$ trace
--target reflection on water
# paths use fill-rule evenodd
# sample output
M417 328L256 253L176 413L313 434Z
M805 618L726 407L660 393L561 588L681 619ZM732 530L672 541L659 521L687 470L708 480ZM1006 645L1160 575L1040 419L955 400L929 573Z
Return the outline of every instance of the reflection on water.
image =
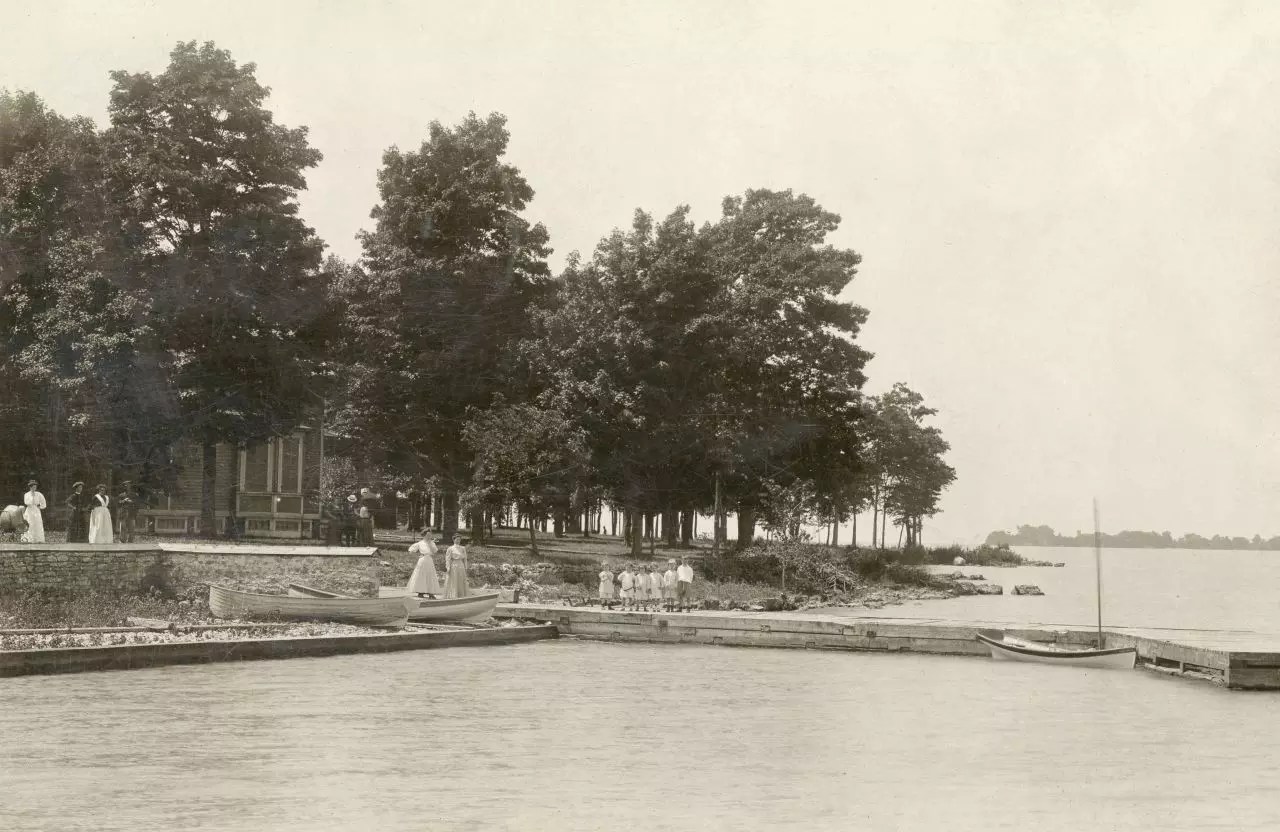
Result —
M0 830L274 830L457 829L836 830L1175 830L1280 828L1275 758L1280 695L1236 693L1138 672L1093 671L955 658L560 641L526 645L0 680Z

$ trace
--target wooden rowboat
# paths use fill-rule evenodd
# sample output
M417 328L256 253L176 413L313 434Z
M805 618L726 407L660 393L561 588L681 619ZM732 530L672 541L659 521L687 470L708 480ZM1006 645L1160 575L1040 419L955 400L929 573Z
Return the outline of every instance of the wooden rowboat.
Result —
M410 605L405 598L358 598L335 596L331 598L301 597L291 595L270 595L245 592L211 584L209 604L214 617L229 619L248 619L263 617L302 621L317 621L383 627L401 627L407 623Z
M993 659L1095 668L1131 669L1136 665L1137 650L1131 647L1103 649L1082 648L1077 649L1027 642L1009 638L1002 633L978 633L975 638L988 647Z
M499 598L499 593L482 594L453 599L427 599L408 595L406 590L398 588L384 588L380 591L383 599L399 599L409 603L408 620L415 622L464 622L481 621L490 618ZM334 599L344 597L338 594L298 584L290 584L288 588L290 595L320 599Z

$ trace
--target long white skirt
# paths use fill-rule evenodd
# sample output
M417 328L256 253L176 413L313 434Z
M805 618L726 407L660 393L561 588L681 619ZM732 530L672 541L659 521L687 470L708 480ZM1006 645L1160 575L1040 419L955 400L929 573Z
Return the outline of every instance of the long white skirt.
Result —
M41 510L35 506L27 506L25 509L25 518L28 525L28 529L21 537L22 542L29 543L45 543L45 535Z
M102 506L93 507L90 515L89 534L89 544L113 544L113 527L109 509Z
M417 594L442 595L443 591L434 564L433 558L429 555L424 555L419 558L409 579L408 590L410 594Z

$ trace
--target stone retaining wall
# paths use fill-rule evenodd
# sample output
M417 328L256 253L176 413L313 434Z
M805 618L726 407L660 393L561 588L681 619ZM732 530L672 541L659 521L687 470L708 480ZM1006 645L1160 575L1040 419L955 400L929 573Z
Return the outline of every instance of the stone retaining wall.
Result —
M208 544L164 544L95 546L72 544L44 546L0 545L0 596L39 594L73 597L91 592L125 595L156 590L164 594L181 596L202 592L205 584L212 582L250 591L270 593L284 592L288 583L297 582L357 596L376 596L380 583L376 548L342 548L263 546L257 547Z

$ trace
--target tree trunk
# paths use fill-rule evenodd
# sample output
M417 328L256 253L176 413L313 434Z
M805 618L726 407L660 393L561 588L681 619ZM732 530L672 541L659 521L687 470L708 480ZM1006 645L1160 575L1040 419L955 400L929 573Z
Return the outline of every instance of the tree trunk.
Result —
M852 514L851 545L855 550L857 547L857 512L856 508Z
M611 522L611 537L617 537L617 528L618 514L616 507L610 506Z
M534 522L530 514L529 530L529 534L531 546L531 553L535 558L539 555L538 551L536 533L534 527Z
M838 546L839 526L841 524L838 516L832 526L832 533L831 546L834 547Z
M442 531L442 535L446 542L451 545L454 535L458 533L459 525L458 497L456 492L451 490L443 493L440 498L441 513L440 524Z
M642 513L637 510L632 509L626 513L630 521L629 527L630 533L630 550L632 556L638 558L642 556L643 550Z
M887 510L881 510L881 517L880 542L880 547L882 550L886 548L887 514Z
M205 441L202 445L202 472L201 517L200 525L202 537L212 539L219 536L216 524L215 505L217 464L216 459L217 445L211 441Z
M633 525L630 511L624 509L622 513L623 531L623 537L624 545L631 546L632 538L632 529Z
M674 547L677 543L677 536L680 529L680 525L676 509L669 508L664 511L662 523L663 528L665 545L669 547Z
M653 515L649 512L645 512L643 515L643 536L645 540L651 539L653 535Z
M738 537L736 548L744 549L752 544L755 536L756 514L754 507L747 507L739 506L737 515Z
M564 523L563 516L558 510L553 518L554 537L558 539L565 537Z
M681 545L685 547L690 546L694 533L695 512L691 509L687 509L682 512L681 521Z
M873 513L871 548L875 550L877 541L877 535L879 524L879 489L874 490L872 503Z

